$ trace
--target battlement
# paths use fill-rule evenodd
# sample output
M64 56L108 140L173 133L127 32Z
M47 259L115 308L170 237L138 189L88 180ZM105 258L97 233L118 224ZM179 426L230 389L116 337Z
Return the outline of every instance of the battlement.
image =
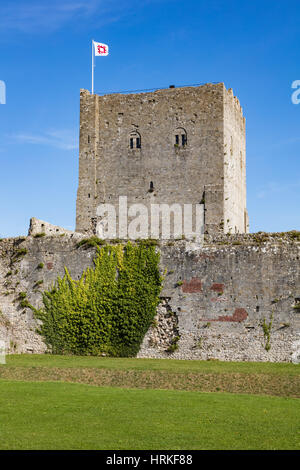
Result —
M228 103L230 103L231 102L236 109L240 114L240 116L244 123L245 123L245 118L243 115L243 109L238 98L235 96L234 96L232 88L229 88L227 91L225 88L225 93L227 93Z

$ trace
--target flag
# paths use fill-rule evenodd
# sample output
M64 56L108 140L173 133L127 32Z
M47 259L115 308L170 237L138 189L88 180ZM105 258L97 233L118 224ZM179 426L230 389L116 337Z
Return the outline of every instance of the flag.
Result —
M100 43L93 41L94 48L95 54L95 56L107 56L109 53L109 49L108 45L101 43Z

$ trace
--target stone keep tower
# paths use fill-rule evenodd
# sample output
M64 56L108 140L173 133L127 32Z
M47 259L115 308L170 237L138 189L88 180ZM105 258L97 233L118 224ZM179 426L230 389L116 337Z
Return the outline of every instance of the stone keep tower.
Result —
M232 89L227 90L222 82L197 87L171 88L148 93L130 94L92 95L86 90L80 91L80 137L79 182L77 197L76 231L89 234L94 234L97 222L96 208L102 203L109 203L118 206L119 196L128 196L128 205L135 203L151 204L156 203L204 204L205 231L209 233L222 232L241 233L248 232L248 218L246 206L246 180L245 119L238 99L233 96Z

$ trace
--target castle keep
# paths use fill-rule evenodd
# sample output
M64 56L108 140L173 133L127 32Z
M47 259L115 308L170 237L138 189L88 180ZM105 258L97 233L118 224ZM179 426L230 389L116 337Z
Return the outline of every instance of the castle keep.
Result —
M223 83L197 87L171 88L148 93L132 94L92 95L86 90L80 90L80 137L79 182L77 199L76 232L95 234L98 219L96 211L99 204L111 203L117 208L120 196L127 196L129 204L142 203L149 208L151 203L162 204L204 204L205 228L206 233L226 232L237 233L248 233L248 219L246 205L246 181L245 122L239 102L230 89L226 90Z

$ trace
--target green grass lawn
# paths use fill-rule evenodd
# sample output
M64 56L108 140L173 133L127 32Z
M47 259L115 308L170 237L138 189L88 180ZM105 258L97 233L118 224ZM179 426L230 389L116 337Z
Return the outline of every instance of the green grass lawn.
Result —
M209 361L194 361L150 359L38 355L8 355L6 365L0 365L0 449L136 449L187 450L198 449L297 449L300 445L299 430L300 412L299 399L295 398L300 395L299 366L289 363L260 363Z
M299 448L299 427L300 415L299 400L290 398L220 393L208 393L173 390L146 390L96 387L87 385L67 383L6 381L0 380L0 449L160 449L295 449Z

